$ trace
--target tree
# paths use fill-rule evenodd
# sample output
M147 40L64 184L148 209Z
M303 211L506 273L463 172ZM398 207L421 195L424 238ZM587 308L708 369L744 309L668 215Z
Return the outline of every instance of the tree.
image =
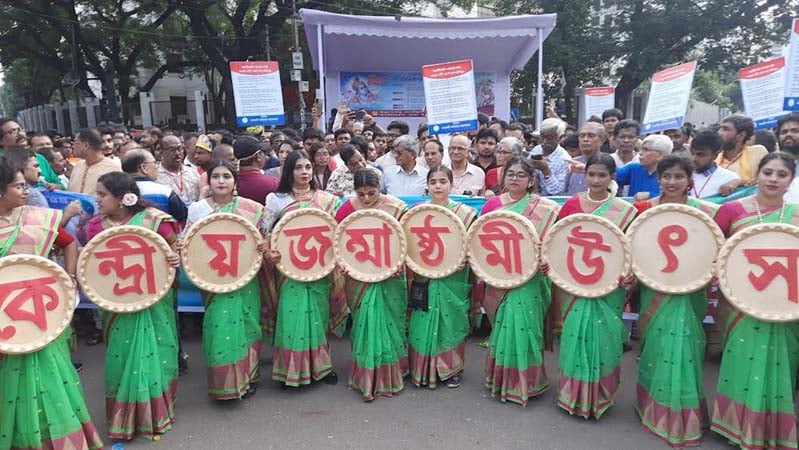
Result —
M11 65L5 67L3 81L4 83L0 92L3 114L12 118L20 111L31 105L38 105L49 102L61 85L61 80L58 74L46 67L28 59L18 59ZM67 98L62 92L62 100ZM36 80L35 84L30 80Z
M162 1L152 0L93 0L89 1L71 0L7 0L2 7L2 19L8 26L0 29L0 62L7 66L20 59L28 59L35 66L47 66L61 77L70 74L78 80L77 88L86 96L94 96L89 86L89 72L103 84L103 98L108 102L111 120L120 120L115 95L120 94L126 122L132 121L129 105L132 94L132 78L140 67L151 67L158 64L159 36L156 30L175 13L175 8Z
M689 0L616 0L613 4L619 6L614 25L602 34L618 51L614 58L621 66L614 74L619 80L616 87L616 105L626 105L634 89L656 71L670 65L685 61L696 50L700 51L700 66L707 70L713 70L724 67L740 67L768 54L770 43L782 41L787 34L786 23L799 7L799 0L740 0L733 2L718 0L693 1Z
M175 0L174 4L186 18L192 38L202 51L210 66L221 75L221 96L219 106L227 123L235 123L235 115L229 62L264 57L267 52L265 46L267 34L270 42L277 44L276 59L282 63L281 68L290 66L290 49L293 45L288 24L294 13L295 2L291 0L249 0L212 2L204 0ZM413 12L426 2L419 0L402 1L398 0L296 0L296 9L309 8L344 13L382 15L405 14ZM450 8L454 5L470 6L475 0L441 0L442 8ZM300 42L305 42L304 38L300 35Z
M737 72L733 71L724 71L720 70L712 71L706 70L699 68L695 74L692 93L692 97L696 99L707 103L714 104L732 111L740 111L744 110L743 99Z
M519 1L501 0L496 3L499 15L558 12L557 26L545 43L544 54L545 71L554 82L547 93L557 95L556 89L565 81L562 95L569 103L577 87L602 81L616 83L616 104L624 106L638 86L655 72L671 65L698 57L701 68L710 71L726 71L752 63L769 54L772 42L784 42L791 16L799 7L799 0L741 0L734 2L718 0L604 0L589 2L582 0L525 0ZM530 63L519 80L524 86L513 90L530 91L534 66ZM607 18L601 23L592 24L592 18L599 18L598 5ZM566 114L573 117L573 109L569 107Z
M577 88L587 85L598 84L608 75L607 60L610 50L599 39L599 29L585 19L590 16L591 3L583 0L522 0L521 2L512 0L499 0L496 5L496 12L501 15L514 14L547 13L557 13L557 24L544 43L544 73L545 99L562 97L564 101L564 113L570 117L574 115L573 95ZM537 83L537 56L533 56L523 71L514 78L512 94L518 104L524 98L529 98Z

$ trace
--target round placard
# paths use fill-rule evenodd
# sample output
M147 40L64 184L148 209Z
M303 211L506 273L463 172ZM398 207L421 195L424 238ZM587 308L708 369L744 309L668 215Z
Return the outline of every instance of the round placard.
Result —
M132 313L148 308L161 299L171 287L177 271L167 263L166 258L172 251L164 239L153 231L137 226L124 225L111 228L96 235L83 249L78 260L77 278L83 292L96 305L106 310L118 313Z
M257 248L261 241L261 235L258 229L244 217L229 213L213 213L199 220L188 229L184 237L181 258L185 274L199 289L214 293L226 293L241 289L254 278L260 269L264 257Z
M589 214L575 214L558 221L547 234L542 244L543 259L549 264L549 278L563 290L579 297L590 298L600 297L611 292L618 287L619 278L630 273L631 259L630 246L628 240L620 229L607 219Z
M774 322L799 321L799 267L796 262L799 257L799 227L786 224L769 223L751 226L746 228L729 238L719 253L716 267L721 290L729 302L745 314L760 320Z
M278 270L287 277L298 281L307 282L318 280L330 274L335 267L335 257L333 247L333 241L337 223L331 215L322 210L314 208L309 208L292 211L281 218L274 228L271 234L271 248L280 252L281 258L277 266Z
M636 276L642 283L658 292L673 294L682 294L696 291L706 286L713 276L713 266L717 255L724 242L724 236L717 224L705 213L695 208L681 204L668 203L656 206L644 212L635 219L626 232L630 245L632 256L632 269Z
M74 311L75 287L69 275L57 264L43 257L31 255L14 255L0 258L0 353L15 354L31 353L44 347L56 339L70 324Z
M538 268L538 235L533 225L527 218L515 212L499 210L481 216L471 225L468 235L468 247L469 263L475 274L487 284L500 289L510 289L522 285L535 275Z
M400 224L394 217L387 213L376 209L366 209L352 213L338 225L335 235L335 255L337 263L354 279L364 282L377 282L387 279L401 269L407 250L405 237Z
M466 228L458 216L447 208L431 204L423 204L412 207L403 217L400 222L408 242L408 250L405 261L412 271L422 276L433 279L443 278L459 270L465 258L467 249Z

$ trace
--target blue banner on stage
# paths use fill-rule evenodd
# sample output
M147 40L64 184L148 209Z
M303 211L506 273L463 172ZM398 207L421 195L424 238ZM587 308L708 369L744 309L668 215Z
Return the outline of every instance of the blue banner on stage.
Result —
M50 208L59 210L63 210L71 203L77 199L80 203L83 211L82 214L71 219L64 228L73 236L77 236L77 232L78 228L95 214L97 210L97 205L94 196L79 193L57 190L49 191L45 189L42 193L47 201Z

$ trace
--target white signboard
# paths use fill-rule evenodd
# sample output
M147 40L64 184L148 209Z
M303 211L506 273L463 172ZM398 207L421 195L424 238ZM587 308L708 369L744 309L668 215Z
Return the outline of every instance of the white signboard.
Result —
M453 62L423 66L422 70L427 118L430 134L438 134L477 130L478 126L473 64L471 59Z
M583 92L584 98L583 121L587 121L592 116L601 117L603 112L607 110L615 107L615 87L596 87L594 88L584 88Z
M739 69L740 82L746 115L754 120L756 129L776 127L777 120L785 114L783 110L784 77L785 73L785 57L780 57L751 66Z
M792 24L791 30L784 90L783 110L788 111L799 111L799 18L794 18Z
M258 125L280 125L285 123L285 116L278 63L274 61L242 61L238 62L230 62L231 76L237 120L237 125L242 127Z
M680 128L684 122L697 63L695 61L668 68L653 75L651 88L642 127L644 133L651 133L659 131Z

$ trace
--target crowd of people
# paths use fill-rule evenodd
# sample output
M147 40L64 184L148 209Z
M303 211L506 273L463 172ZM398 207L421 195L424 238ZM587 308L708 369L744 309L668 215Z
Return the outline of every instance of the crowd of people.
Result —
M181 134L150 127L137 133L122 129L82 129L69 138L53 132L26 133L14 119L0 119L0 257L13 254L56 255L74 279L79 249L104 230L126 224L156 231L173 249L166 262L179 268L184 232L207 215L224 212L241 216L261 230L264 265L258 276L242 288L223 294L204 292L203 346L210 399L222 400L247 399L256 393L260 377L260 357L265 343L274 348L271 379L293 389L316 382L337 383L327 336L350 334L352 359L346 384L368 401L402 392L408 376L414 386L461 385L468 336L485 315L490 327L484 384L494 398L523 405L550 387L542 353L559 341L557 402L569 414L598 419L613 405L619 387L621 358L629 333L621 317L626 304L641 312L637 330L641 344L635 407L645 428L674 448L699 444L707 426L741 448L797 448L796 386L799 357L799 323L764 322L739 312L722 298L714 321L723 349L714 405L705 404L702 365L707 347L703 321L708 303L707 290L677 296L638 285L633 275L620 278L617 290L596 299L555 293L544 260L535 276L517 288L501 289L483 285L466 266L442 279L428 279L405 269L382 282L358 282L339 269L321 280L306 282L286 278L275 267L283 256L269 245L269 235L287 212L314 207L340 222L357 210L378 209L398 219L417 204L435 204L453 211L468 229L479 213L451 196L485 196L481 214L497 210L515 211L529 220L543 239L554 223L576 213L602 216L625 230L641 212L660 204L680 202L711 216L728 237L753 224L778 222L799 225L799 187L794 159L799 156L799 113L779 120L776 145L759 146L752 119L737 113L706 129L682 128L642 137L640 124L613 108L575 129L557 117L546 118L537 130L480 114L480 129L445 137L432 135L424 124L412 136L409 124L394 120L384 129L367 113L358 121L353 113L339 110L330 130L250 127L236 135L226 130ZM97 311L87 345L106 344L105 386L109 439L156 438L173 427L179 375L189 369L181 346L175 293L171 289L156 305L132 314ZM81 364L70 361L71 330L33 354L0 354L0 448L61 448L66 441L76 448L101 448L101 438L87 410L78 373ZM60 211L49 209L44 192L57 189L92 195L98 204L94 217L83 217L74 236L64 228L76 216L86 215L78 201ZM756 193L720 205L704 200L756 185ZM400 198L426 196L411 206ZM562 206L548 197L568 197Z

